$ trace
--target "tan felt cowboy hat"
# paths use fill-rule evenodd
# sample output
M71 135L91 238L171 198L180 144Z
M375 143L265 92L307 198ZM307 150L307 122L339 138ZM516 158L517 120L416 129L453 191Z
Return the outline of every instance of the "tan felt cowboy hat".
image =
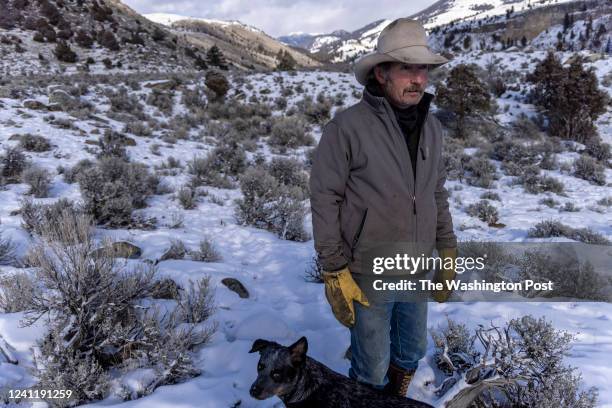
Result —
M367 75L373 67L380 63L389 61L394 62L401 62L411 64L426 64L434 67L438 67L448 62L443 56L435 54L428 48L426 33L424 27L416 20L405 18L399 18L392 22L383 29L378 38L376 50L359 58L355 63L354 68L354 72L357 80L361 85L366 85L367 81Z

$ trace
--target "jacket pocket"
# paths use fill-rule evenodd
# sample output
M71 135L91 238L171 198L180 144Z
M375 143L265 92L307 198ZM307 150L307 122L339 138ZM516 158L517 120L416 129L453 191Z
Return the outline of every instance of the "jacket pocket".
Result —
M362 217L360 223L356 232L353 237L351 244L351 261L355 260L354 259L354 253L359 243L365 224L367 218L368 208L366 208Z

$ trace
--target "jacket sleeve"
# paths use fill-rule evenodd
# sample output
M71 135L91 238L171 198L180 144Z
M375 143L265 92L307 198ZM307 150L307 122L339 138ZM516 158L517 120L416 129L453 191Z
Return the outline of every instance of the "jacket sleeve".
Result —
M310 179L310 196L314 242L315 249L323 270L328 271L338 270L348 265L348 260L343 253L343 243L341 235L340 218L340 208L344 200L346 184L348 177L350 165L350 152L348 142L340 128L334 121L330 121L323 129L320 141L314 153Z
M457 239L453 227L453 223L448 201L449 194L445 186L447 172L446 169L445 162L442 156L443 148L441 148L438 170L438 178L435 193L435 197L437 208L437 221L436 244L436 249L449 248L457 247ZM444 137L441 137L441 145L443 142Z

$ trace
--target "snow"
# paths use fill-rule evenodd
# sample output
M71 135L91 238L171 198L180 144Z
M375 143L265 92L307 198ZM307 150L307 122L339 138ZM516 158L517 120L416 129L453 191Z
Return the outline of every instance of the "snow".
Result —
M256 376L257 354L248 354L252 341L262 338L288 345L304 335L309 339L309 355L341 373L347 374L350 362L343 357L349 343L349 332L335 320L327 303L322 285L305 281L304 272L314 253L312 240L302 243L279 240L274 234L251 227L240 226L235 221L233 200L240 197L239 189L206 188L210 196L201 198L196 209L184 211L171 194L154 196L140 213L159 218L159 228L153 231L97 229L97 235L130 241L143 249L142 259L158 259L173 239L182 239L188 248L195 248L204 234L212 240L222 256L222 262L205 263L188 260L171 260L158 263L158 275L172 278L180 285L208 275L215 290L216 313L212 317L219 326L209 345L199 351L196 360L203 374L182 384L162 386L146 397L124 402L113 396L91 406L134 407L231 407L279 407L279 399L256 401L249 396L249 388ZM491 322L502 324L512 318L530 314L551 320L556 328L570 331L578 336L567 362L580 370L586 385L600 388L600 407L612 407L612 369L609 364L612 347L612 304L579 302L548 303L540 302L466 302L429 305L428 324L433 329L451 317L472 327ZM584 209L575 213L562 213L537 203L544 196L526 194L520 186L512 185L512 177L502 176L493 190L500 195L501 202L493 201L506 228L491 228L465 213L464 207L478 200L485 189L468 186L457 181L447 181L446 188L452 191L450 204L459 240L477 239L504 242L523 242L528 229L542 219L562 218L564 224L576 227L589 227L612 240L612 210L605 208L595 212L596 201L610 195L610 188L596 186L557 171L545 172L564 181L568 195L557 200L577 202ZM15 133L41 134L50 139L55 147L49 152L27 154L31 159L54 176L50 197L39 201L52 202L62 197L80 201L78 186L66 184L56 170L58 164L68 167L92 155L85 150L87 137L80 136L76 130L57 129L44 120L46 114L21 108L18 100L2 98L0 102L5 106L0 112L0 141L3 146L17 143L7 139ZM44 334L43 320L31 327L21 327L22 313L0 314L0 334L11 346L20 362L18 366L0 362L0 387L20 388L32 385L35 379L29 371L33 365L31 349ZM350 74L313 71L295 75L258 73L245 76L253 88L241 87L247 98L265 88L271 89L271 101L281 94L275 78L280 77L286 85L302 84L308 95L314 96L319 92L347 94L345 107L359 101L353 92L362 90ZM213 146L198 140L178 140L173 146L159 141L157 134L150 138L134 136L136 146L127 148L132 160L158 166L171 155L184 163L195 155L207 153ZM0 228L4 237L11 237L19 246L19 253L24 254L32 240L21 226L21 216L10 214L21 206L20 201L29 190L25 184L17 184L0 191ZM499 68L526 66L523 70L531 69L544 52L524 53L495 52L485 56L477 53L461 55L449 65L470 61L485 67L489 58L499 58ZM428 339L428 357L422 360L408 395L441 406L433 393L433 385L426 385L434 376L431 359L434 344ZM498 100L501 108L497 120L507 124L520 113L534 114L534 107L514 98L516 94L508 93ZM139 391L151 380L151 371L138 370L124 374L123 380L130 390ZM220 283L226 277L238 278L250 292L249 299L243 299ZM85 98L96 105L105 119L108 102L93 91ZM610 113L597 122L603 137L610 142ZM164 176L163 181L175 187L183 185L187 179L184 171L175 176ZM610 72L609 61L597 61L592 64L600 78ZM184 217L183 227L171 229L167 225L178 213ZM76 125L88 135L94 127L92 121L77 121ZM131 92L145 100L150 89L143 86L141 90ZM160 143L160 156L152 155L149 149L153 143ZM0 274L14 274L18 269L1 266ZM303 95L288 97L288 108L293 106ZM123 125L109 118L109 126L121 131ZM559 156L561 161L573 159L576 153L565 153ZM185 109L176 96L175 114ZM291 154L303 159L305 149L299 149ZM312 233L309 215L305 221L305 228ZM56 118L68 118L68 114L53 112ZM316 139L320 138L320 127L312 130ZM224 205L212 202L211 195L218 197ZM273 156L265 146L261 148L268 158ZM41 101L48 102L45 95L33 95ZM606 169L607 180L612 180L612 170Z
M215 24L223 26L236 25L240 26L254 32L263 33L263 31L259 29L236 20L223 20L202 18L200 17L186 16L168 13L150 13L148 14L143 14L143 16L152 21L163 25L170 26L174 23L184 20L189 20L200 21L211 24Z

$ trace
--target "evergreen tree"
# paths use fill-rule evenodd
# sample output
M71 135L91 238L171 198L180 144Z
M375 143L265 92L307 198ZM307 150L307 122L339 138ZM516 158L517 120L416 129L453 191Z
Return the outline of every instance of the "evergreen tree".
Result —
M225 57L222 52L217 46L218 45L213 45L207 52L206 60L209 65L217 66L222 69L226 70L228 69Z
M569 29L572 24L572 21L570 16L569 13L566 12L564 18L563 27L563 31L564 33Z
M286 50L279 49L277 56L277 61L278 61L276 69L280 71L290 71L294 70L297 63L291 54Z
M521 39L521 46L524 47L527 45L527 40L526 36L523 36Z
M486 112L490 110L491 104L491 98L485 84L480 81L472 67L464 64L459 64L450 71L446 84L440 83L436 89L438 106L451 112L455 115L456 121L455 126L456 136L461 138L465 137L465 118L470 115Z
M605 93L598 89L597 78L592 70L585 70L581 56L576 55L568 68L564 68L558 58L551 51L546 58L537 65L533 73L528 75L527 80L535 84L535 88L532 94L533 102L544 109L549 121L548 130L549 134L582 142L586 141L595 134L594 122L605 111L607 98Z

